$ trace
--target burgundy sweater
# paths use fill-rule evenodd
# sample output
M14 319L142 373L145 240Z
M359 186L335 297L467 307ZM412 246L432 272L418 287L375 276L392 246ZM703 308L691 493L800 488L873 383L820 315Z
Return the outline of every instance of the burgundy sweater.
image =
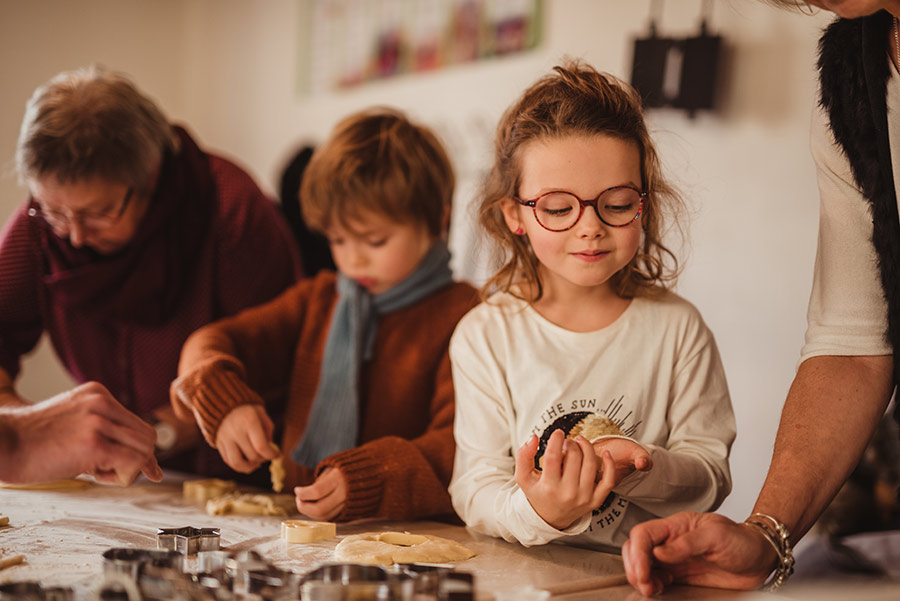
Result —
M468 284L454 283L408 307L379 316L373 358L363 364L360 379L360 419L359 446L327 457L314 471L293 462L289 455L303 435L316 393L327 334L337 295L334 272L322 271L314 279L302 281L271 302L207 326L193 334L183 349L178 379L172 391L173 406L183 414L193 413L209 443L213 445L220 422L231 409L244 403L266 404L271 418L283 431L280 441L286 472L285 486L308 485L327 465L340 468L348 484L348 499L337 519L343 521L368 517L403 520L454 514L447 491L455 449L453 434L454 397L448 351L449 339L459 319L478 302L477 292ZM276 404L287 395L286 411ZM186 407L178 397L189 400Z
M202 152L180 128L181 150L165 158L153 199L130 245L114 256L102 256L86 248L77 249L54 234L42 220L26 216L28 202L19 208L4 226L0 238L0 367L15 379L20 369L20 357L33 349L44 331L48 332L54 348L63 365L77 382L97 381L105 385L120 402L144 418L168 401L168 387L176 375L180 349L190 332L207 323L271 299L298 279L301 270L295 244L277 208L259 189L249 175L228 160ZM198 469L198 465L185 464L180 469Z

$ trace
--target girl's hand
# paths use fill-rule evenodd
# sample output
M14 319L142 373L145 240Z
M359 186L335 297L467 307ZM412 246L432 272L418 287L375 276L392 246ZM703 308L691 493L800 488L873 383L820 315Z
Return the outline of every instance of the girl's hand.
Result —
M598 481L598 459L591 444L580 434L574 441L565 439L563 431L557 430L551 434L544 453L542 471L534 469L534 459L538 446L538 438L533 435L518 451L516 457L515 479L536 512L546 523L560 531L568 527L583 515L600 506L615 485L615 467L612 457L608 451L601 452L602 474Z
M615 468L615 485L619 484L624 478L635 471L649 471L652 467L652 461L648 452L640 445L633 441L620 438L608 438L596 442L592 445L597 455L601 457L602 451L608 451L614 460Z
M216 446L226 464L237 471L244 473L250 473L259 467L263 462L275 459L278 455L271 443L274 425L261 405L245 404L232 409L222 421L216 434Z
M335 467L326 467L312 485L304 487L295 487L296 503L298 511L302 514L317 520L329 520L340 514L346 501L347 495L347 488L346 481L340 469Z

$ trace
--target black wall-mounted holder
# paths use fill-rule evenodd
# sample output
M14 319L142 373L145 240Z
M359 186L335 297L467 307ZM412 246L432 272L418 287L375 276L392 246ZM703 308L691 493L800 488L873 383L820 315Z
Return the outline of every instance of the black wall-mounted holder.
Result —
M655 27L651 25L651 33L648 37L636 39L634 43L631 83L640 94L646 108L671 107L686 110L692 118L698 110L714 110L723 42L722 37L708 34L704 23L698 36L683 38L661 37L655 34Z

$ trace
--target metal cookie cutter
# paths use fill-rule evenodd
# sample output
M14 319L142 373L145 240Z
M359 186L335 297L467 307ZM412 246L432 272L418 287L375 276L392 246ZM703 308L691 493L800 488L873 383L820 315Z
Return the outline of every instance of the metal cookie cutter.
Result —
M0 585L0 601L74 601L74 593L73 589L60 587L53 587L45 588L37 582L31 581L24 581L20 582L13 582Z
M184 555L193 555L201 551L214 551L219 549L220 541L220 531L216 528L204 528L183 527L179 528L158 528L157 533L157 548L162 549L167 549L176 551Z
M408 579L401 581L401 598L420 599L434 599L438 601L473 601L475 597L474 578L471 573L455 571L452 565L414 563L412 564L400 564L396 566L401 573L407 575Z
M136 582L141 574L147 566L159 568L170 568L178 572L184 572L184 558L182 554L172 550L162 550L123 548L112 548L103 553L103 574L124 574Z
M381 566L343 563L323 565L309 573L301 580L300 597L305 601L330 601L334 599L363 599L377 601L405 598L399 596L398 581L395 576Z

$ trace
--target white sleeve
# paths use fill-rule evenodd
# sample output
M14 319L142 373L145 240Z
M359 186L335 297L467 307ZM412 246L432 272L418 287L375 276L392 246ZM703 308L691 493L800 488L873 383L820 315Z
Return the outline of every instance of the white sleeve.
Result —
M635 472L624 479L613 491L655 515L663 516L686 510L705 512L717 508L731 490L731 477L728 459L736 431L735 420L722 364L713 336L698 315L689 327L683 350L674 368L667 414L669 433L665 446L644 444L649 448L653 465L649 472Z
M545 522L534 510L514 479L515 461L514 455L522 441L512 442L516 415L512 406L504 372L487 341L482 324L463 318L456 330L450 343L450 354L456 400L454 430L456 449L453 475L449 489L454 509L467 525L478 531L526 546L545 544L563 536L579 534L588 528L590 512L564 531L557 530Z
M884 300L876 254L872 241L873 227L869 203L855 184L848 160L834 140L824 110L818 107L814 112L811 128L811 147L816 166L820 200L819 232L813 283L807 316L808 325L800 362L818 355L891 355L891 348L885 339L887 324L887 306Z

